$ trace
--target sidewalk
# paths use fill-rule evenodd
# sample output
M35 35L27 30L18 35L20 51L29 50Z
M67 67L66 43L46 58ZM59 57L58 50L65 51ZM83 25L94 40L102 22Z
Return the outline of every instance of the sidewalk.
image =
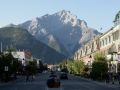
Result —
M100 83L100 81L96 81L89 79L87 79L97 84L102 85L106 85L110 87L117 86L115 87L120 87L120 85L116 80L113 85L112 82L106 83L105 81L101 81ZM85 79L87 78L82 78Z
M22 81L25 81L25 76L17 76L17 79L16 80L12 80L7 82L1 82L0 80L0 86L13 84L14 83Z
M93 79L89 79L82 77L78 76L74 76L79 78L83 80L84 80L95 83L95 84L108 86L111 87L120 87L119 81L118 83L116 80L114 84L111 83L113 82L107 83L105 81L101 82L92 80Z
M7 82L1 82L0 80L0 86L9 85L18 83L31 83L35 81L38 82L40 78L41 79L43 77L38 77L42 74L40 73L38 73L37 75L36 73L35 80L32 80L32 76L30 76L30 80L27 82L26 81L26 76L25 75L21 76L23 75L17 76L17 79L16 80L12 80Z

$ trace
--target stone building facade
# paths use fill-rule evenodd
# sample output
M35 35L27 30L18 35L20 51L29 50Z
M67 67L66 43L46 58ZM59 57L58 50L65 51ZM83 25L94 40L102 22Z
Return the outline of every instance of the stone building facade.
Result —
M120 10L116 15L114 21L113 20L114 24L114 27L113 27L109 30L103 34L100 35L95 37L90 41L84 45L79 49L78 50L74 55L74 60L84 60L82 61L86 64L92 64L92 63L94 60L94 54L98 52L102 52L107 58L112 58L115 60L111 63L114 63L116 66L114 67L117 67L117 64L120 62L120 57L119 59L120 55Z

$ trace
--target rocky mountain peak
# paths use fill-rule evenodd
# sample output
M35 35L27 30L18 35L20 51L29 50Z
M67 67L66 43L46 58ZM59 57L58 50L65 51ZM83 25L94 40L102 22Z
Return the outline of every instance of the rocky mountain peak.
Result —
M86 29L84 28L88 28L87 23L83 20L82 19L80 24L81 28Z
M62 11L55 13L61 16L64 15L70 15L71 13L71 12L66 10L62 10Z
M74 15L69 11L63 10L59 12L55 14L55 15L59 16L61 21L66 24L70 23L73 27L74 26L76 25L78 21L76 20L78 20L76 15Z
M33 28L37 28L39 20L39 18L37 17L31 20L31 24L30 27Z
M39 18L40 17L35 17L37 18L34 18L30 21L34 22L38 22Z
M63 10L61 11L51 15L47 14L43 16L38 18L38 17L31 20L30 20L18 25L20 27L28 30L30 34L36 38L38 40L52 48L56 50L56 51L65 55L68 56L72 55L76 49L80 47L80 44L81 46L83 42L86 42L93 38L96 35L100 33L96 30L92 28L88 28L90 27L86 25L88 24L83 20L78 19L76 15L73 14L69 11Z

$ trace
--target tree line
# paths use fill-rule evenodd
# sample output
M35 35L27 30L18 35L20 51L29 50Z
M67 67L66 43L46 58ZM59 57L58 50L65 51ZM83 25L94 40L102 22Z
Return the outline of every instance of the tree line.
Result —
M108 69L108 63L106 58L104 54L100 53L96 53L94 56L94 60L91 65L92 66L88 65L85 65L83 61L84 60L66 60L59 64L59 65L61 69L61 71L63 71L71 74L78 75L83 77L90 78L94 80L101 80L99 81L104 80L106 80L108 76L108 72L109 74Z

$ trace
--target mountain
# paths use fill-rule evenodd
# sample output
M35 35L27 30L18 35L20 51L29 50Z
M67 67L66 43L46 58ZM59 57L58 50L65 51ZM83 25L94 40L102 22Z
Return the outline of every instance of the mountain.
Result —
M83 44L92 39L95 35L99 34L100 33L96 30L87 26L87 23L83 20L78 19L77 16L74 15L69 11L62 10L62 11L56 13L51 15L47 14L41 17L37 17L32 20L27 21L18 25L17 26L28 30L30 34L36 38L38 40L42 42L50 47L54 49L58 52L63 54L69 57L70 56Z
M0 42L4 43L3 44L3 49L5 50L8 45L11 46L12 44L12 47L16 47L16 49L21 50L27 50L31 51L33 55L35 58L39 58L45 62L46 63L56 63L61 62L61 59L62 61L65 57L65 56L59 53L46 45L37 40L36 39L36 38L31 35L27 30L21 28L13 27L3 27L5 28L0 28Z

